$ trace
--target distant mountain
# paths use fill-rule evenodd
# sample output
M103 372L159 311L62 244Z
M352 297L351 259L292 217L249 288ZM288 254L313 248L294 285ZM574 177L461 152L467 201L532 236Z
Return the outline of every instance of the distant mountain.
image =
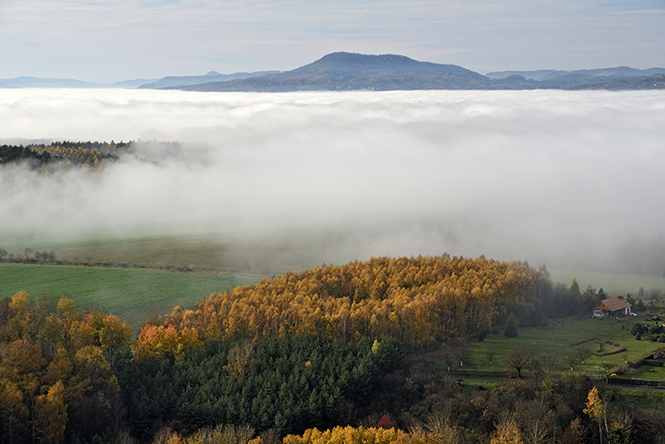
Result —
M665 89L665 74L648 77L627 77L607 80L602 82L595 81L590 83L576 85L567 89L579 90L586 89L621 90L640 90Z
M493 89L492 80L482 75L458 66L416 61L407 57L398 55L366 55L342 52L327 55L312 63L290 71L226 82L213 82L180 88L180 89L204 91L260 91L271 92L309 90L398 90L435 89Z
M498 90L553 89L608 89L612 90L647 89L664 89L663 79L665 68L653 68L641 70L628 67L620 67L571 71L551 70L491 72L483 75L456 65L417 61L402 55L368 55L344 52L338 52L329 54L314 62L289 71L267 71L247 73L222 74L213 71L201 76L171 76L156 80L135 79L109 84L95 84L72 79L50 79L30 77L19 77L11 79L0 79L0 88L118 88L175 89L201 91L250 91L273 92L301 91L396 90Z
M533 71L510 71L490 72L485 75L492 79L503 79L512 76L519 76L523 77L527 79L539 81L546 80L562 75L569 74L569 71L551 70L537 70Z
M135 88L145 83L155 81L150 79L140 79L128 80L107 84L85 82L73 79L58 79L29 77L18 77L16 78L0 80L0 88Z
M138 88L143 89L154 89L175 88L192 85L215 82L224 82L278 73L280 71L267 71L247 73L248 72L243 72L231 74L222 74L212 71L203 76L169 76L152 82L139 85Z
M131 80L128 80L116 82L104 86L102 87L117 88L137 88L144 84L157 81L155 79L135 79Z
M510 71L491 73L485 76L456 65L440 64L417 61L401 55L369 55L338 52L327 55L312 63L290 71L236 80L220 82L215 81L201 84L177 87L178 89L204 91L252 91L271 92L317 90L421 90L434 89L465 90L469 89L482 90L562 89L601 88L625 89L660 88L658 79L642 82L638 80L665 73L665 69L659 68L641 70L625 67L571 71L551 70L529 71Z
M98 87L98 85L73 79L55 79L31 77L17 77L10 79L2 79L1 82L8 87L19 88L89 88Z
M569 71L553 70L517 71L504 71L487 73L486 76L492 79L502 79L510 76L517 75L530 79L539 81L552 80L561 77L573 75L582 75L596 77L648 77L663 74L665 74L665 68L653 68L641 70L622 66L620 67Z

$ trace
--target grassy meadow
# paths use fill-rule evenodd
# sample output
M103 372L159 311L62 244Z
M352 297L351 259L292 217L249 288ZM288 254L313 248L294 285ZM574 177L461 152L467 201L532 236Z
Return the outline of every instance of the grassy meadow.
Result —
M0 269L0 297L11 296L22 289L34 296L40 295L51 298L58 298L64 295L73 299L79 308L86 308L96 306L105 311L118 315L121 319L130 323L135 331L150 316L170 313L175 306L191 307L199 300L212 294L241 285L255 282L259 279L252 276L181 273L158 270L142 269L97 268L91 267L9 264L1 264Z
M590 340L580 345L596 351L596 341L600 344L601 350L585 360L585 365L578 364L574 365L574 370L593 376L601 376L607 373L602 363L612 363L612 371L624 366L628 362L634 362L657 349L665 347L663 343L649 341L650 335L645 334L642 340L636 340L630 331L636 322L645 323L643 315L622 320L597 319L585 317L570 318L550 321L548 327L530 328L520 328L517 338L508 338L501 333L489 335L483 342L471 342L470 358L465 366L467 370L500 371L507 369L502 362L502 356L512 348L518 345L524 346L538 356L552 358L556 364L556 368L563 370L571 368L565 357L574 350L571 345L586 339ZM629 377L648 379L665 379L665 368L643 366L630 372ZM627 350L601 356L597 354L615 351L618 348L604 341L608 341L624 345ZM491 364L489 358L494 353Z
M265 234L245 237L217 235L114 241L101 241L75 245L59 245L43 249L53 252L58 260L76 264L89 264L156 268L202 272L245 274L270 277L290 271L308 269L320 265L326 260L327 252L333 249L334 239L324 240L316 236L299 235L295 234L275 236ZM43 248L33 247L36 251Z

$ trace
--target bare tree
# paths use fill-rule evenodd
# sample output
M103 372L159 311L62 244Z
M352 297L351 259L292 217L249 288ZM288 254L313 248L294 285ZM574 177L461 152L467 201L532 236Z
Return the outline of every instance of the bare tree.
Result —
M519 345L509 350L503 357L502 362L508 367L513 369L517 371L519 378L522 378L522 371L530 366L533 360L534 355L532 351L528 349L521 345Z

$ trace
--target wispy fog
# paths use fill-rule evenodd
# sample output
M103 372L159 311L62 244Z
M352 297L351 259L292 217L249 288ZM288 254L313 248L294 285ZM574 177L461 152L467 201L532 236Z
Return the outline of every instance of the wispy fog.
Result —
M181 146L136 143L135 150L100 174L74 169L48 176L17 166L0 168L0 246L30 238L33 243L101 236L124 237L218 233L236 236L330 233L337 241L319 254L322 262L335 263L381 255L449 254L526 260L535 265L662 271L665 218L665 92L481 92L297 93L289 94L197 93L127 90L2 90L0 97L0 144L58 140L179 141Z

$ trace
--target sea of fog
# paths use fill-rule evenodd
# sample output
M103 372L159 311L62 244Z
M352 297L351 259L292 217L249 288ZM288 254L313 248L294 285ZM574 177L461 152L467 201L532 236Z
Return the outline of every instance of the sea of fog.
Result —
M0 89L0 144L61 141L138 141L133 152L99 173L76 168L46 176L23 166L0 166L0 246L28 238L33 243L104 237L118 238L216 233L243 236L305 232L334 234L335 243L319 253L323 261L341 262L383 255L449 254L527 260L534 265L601 268L662 272L665 260L665 91L616 92L508 91L321 92L265 94L255 93L210 93L140 90ZM139 141L182 142L178 147Z

